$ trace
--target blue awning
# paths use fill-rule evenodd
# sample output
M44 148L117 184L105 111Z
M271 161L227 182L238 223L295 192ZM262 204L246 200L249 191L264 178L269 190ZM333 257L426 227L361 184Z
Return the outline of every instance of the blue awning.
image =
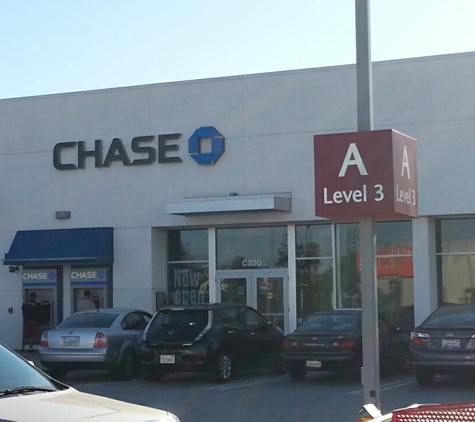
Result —
M8 253L5 254L4 265L38 266L71 264L100 265L107 265L113 263L113 228L85 228L83 229L66 229L21 231L17 232Z

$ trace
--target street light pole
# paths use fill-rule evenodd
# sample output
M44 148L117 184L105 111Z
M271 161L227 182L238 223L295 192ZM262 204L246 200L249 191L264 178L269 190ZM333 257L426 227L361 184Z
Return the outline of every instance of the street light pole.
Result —
M379 348L378 331L378 319L376 255L375 219L371 216L360 217L359 223L360 237L362 322L363 340L363 357L362 380L364 396L364 404L372 403L380 410ZM370 39L370 25L369 0L355 0L356 40L357 99L357 110L358 132L373 131L372 73Z

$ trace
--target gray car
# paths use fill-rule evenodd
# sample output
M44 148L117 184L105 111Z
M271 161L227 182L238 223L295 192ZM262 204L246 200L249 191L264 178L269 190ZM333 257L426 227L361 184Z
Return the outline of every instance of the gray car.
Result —
M464 374L468 372L475 372L475 305L446 305L437 309L420 325L411 333L411 342L410 347L412 364L414 368L416 380L420 385L427 385L432 383L436 374Z
M39 353L41 364L48 369L49 373L56 377L65 377L69 370L84 369L109 369L118 377L122 379L129 379L134 376L137 363L134 345L137 338L141 336L152 315L144 310L123 308L121 309L100 309L76 313L68 317L53 330L45 331L41 337Z

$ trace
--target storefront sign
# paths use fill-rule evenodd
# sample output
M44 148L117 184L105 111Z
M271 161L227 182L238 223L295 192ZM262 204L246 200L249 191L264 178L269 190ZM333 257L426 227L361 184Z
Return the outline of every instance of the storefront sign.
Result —
M321 135L314 135L315 184L315 204L317 216L346 221L355 221L362 216L373 216L379 220L401 219L405 217L418 217L416 146L415 140L393 130Z
M43 269L39 270L32 270L24 269L22 272L22 280L24 285L33 285L31 284L40 285L47 285L56 284L56 270Z
M104 268L73 268L70 275L72 283L85 282L107 282L107 270Z
M126 148L123 141L119 138L114 138L108 147L105 147L103 141L98 139L94 141L94 147L88 149L84 141L76 142L63 142L55 145L53 151L53 166L59 170L67 170L86 169L86 159L93 160L95 168L108 168L115 162L119 162L126 166L137 166L154 164L157 160L159 164L174 163L179 163L183 161L179 154L179 144L175 142L180 139L183 134L177 133L154 136L138 136L133 138L130 144L130 148ZM199 127L191 136L188 142L188 153L199 165L210 165L215 164L224 152L224 137L213 127ZM203 144L206 140L210 140L210 152L204 152ZM107 151L104 158L103 151Z
M173 283L170 287L170 290L173 294L173 303L177 305L193 305L207 302L209 295L209 282L206 276L205 280L205 274L207 277L207 272L186 268L181 269L177 268L173 270Z

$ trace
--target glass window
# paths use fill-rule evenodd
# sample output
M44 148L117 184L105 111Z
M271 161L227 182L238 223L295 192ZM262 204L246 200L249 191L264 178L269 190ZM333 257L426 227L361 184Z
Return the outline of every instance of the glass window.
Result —
M266 227L264 228L219 229L216 231L217 237L217 269L221 270L230 269L275 268L286 268L288 264L287 235L287 227Z
M172 304L183 305L205 303L209 302L209 281L208 258L208 230L174 230L168 232L168 290L170 299Z
M359 224L341 224L337 225L337 264L338 268L337 277L337 308L357 308L361 307L359 256L360 241L359 234Z
M439 293L439 305L448 304L471 304L475 302L475 219L471 218L464 219L441 219L436 222L437 268Z
M333 224L320 224L318 225L296 226L296 251L297 259L296 263L297 275L297 316L299 324L307 315L317 311L325 311L333 308Z
M377 255L405 255L407 254L412 255L412 221L399 221L397 222L379 222L375 224L376 233Z
M465 219L452 219L438 220L436 224L437 234L438 239L437 246L437 253L455 253L462 252L475 253L475 219L471 218L467 218Z
M297 317L299 322L308 315L317 311L327 311L333 309L333 259L313 259L297 260L296 264L297 272Z
M175 264L168 264L168 289L171 294L172 303L178 305L192 305L209 302L209 277L208 264L177 263Z
M375 225L377 249L377 272L378 310L383 315L393 324L409 332L413 327L414 303L413 276L412 221L401 221L399 222L379 222ZM337 225L337 300L337 307L348 308L361 307L360 252L359 223Z
M322 224L320 225L297 226L296 231L296 253L297 257L332 257L333 254L332 249L332 224Z
M193 261L208 260L208 234L207 230L174 230L168 232L168 261Z

